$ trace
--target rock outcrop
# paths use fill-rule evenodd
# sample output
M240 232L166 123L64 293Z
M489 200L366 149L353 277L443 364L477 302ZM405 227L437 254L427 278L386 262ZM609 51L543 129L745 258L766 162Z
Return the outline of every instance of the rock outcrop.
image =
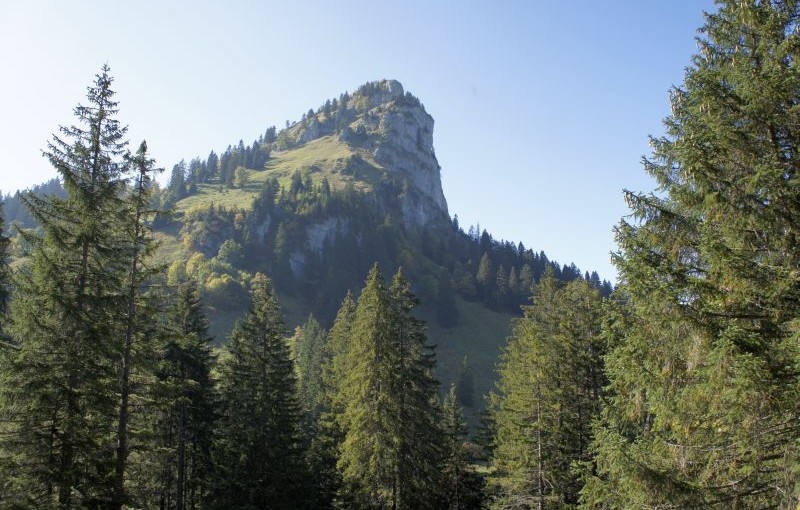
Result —
M290 137L295 147L325 136L335 135L342 141L370 155L372 159L400 185L401 191L399 195L404 223L423 225L435 219L439 220L447 216L448 210L441 183L440 168L433 148L433 132L434 120L417 98L405 91L402 85L396 80L383 80L365 84L351 95L343 94L335 103L328 102L313 115L309 115L288 129Z

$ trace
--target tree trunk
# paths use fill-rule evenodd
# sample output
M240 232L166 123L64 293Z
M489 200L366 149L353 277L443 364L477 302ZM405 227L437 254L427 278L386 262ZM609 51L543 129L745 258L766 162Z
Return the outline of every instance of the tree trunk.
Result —
M117 439L117 444L115 464L114 498L111 510L121 510L126 500L125 487L125 475L128 453L128 436L127 432L129 409L130 389L131 351L135 332L136 306L136 293L139 282L139 270L138 265L139 251L139 242L142 231L140 223L142 214L142 197L144 193L144 175L145 169L141 167L136 192L136 205L134 231L134 241L128 285L128 303L125 339L122 360L122 370L120 388L121 398L118 416Z
M176 499L175 510L184 510L184 497L185 475L185 402L181 403L180 411L178 437L178 455L177 476Z
M544 481L543 474L542 442L542 437L541 394L539 394L537 404L537 442L538 470L537 474L538 490L538 501L537 510L543 510Z

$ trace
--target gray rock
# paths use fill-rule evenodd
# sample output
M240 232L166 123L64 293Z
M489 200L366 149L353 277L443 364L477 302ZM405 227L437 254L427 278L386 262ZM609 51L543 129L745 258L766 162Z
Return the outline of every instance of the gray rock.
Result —
M344 218L332 217L324 220L311 226L307 229L307 236L309 248L315 253L319 253L326 239L331 243L335 240L337 234L346 233L349 229L350 224L348 219Z
M371 152L375 161L400 182L407 182L412 190L405 190L400 198L404 215L403 222L408 225L424 225L437 218L447 217L448 211L441 183L440 169L433 146L433 132L434 120L425 110L419 100L404 91L403 87L397 80L383 80L364 85L350 97L346 116L354 115L354 121L348 126L339 127L337 134L339 139L351 145ZM316 118L313 117L294 133L299 144L332 134L330 124L322 127ZM317 240L321 233L309 233L309 243L314 235L314 246L323 242ZM328 228L338 228L329 224Z

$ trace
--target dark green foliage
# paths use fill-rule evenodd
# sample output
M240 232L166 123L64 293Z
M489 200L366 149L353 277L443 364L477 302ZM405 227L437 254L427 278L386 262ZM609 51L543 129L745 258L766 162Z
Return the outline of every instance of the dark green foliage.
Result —
M130 500L125 487L126 483L130 445L131 402L138 399L138 386L133 383L135 379L149 373L152 357L151 341L154 328L144 317L155 310L153 296L145 292L145 282L156 273L145 264L155 250L149 219L153 212L150 208L152 184L156 172L161 171L154 167L155 161L149 157L144 140L134 156L127 159L135 174L133 188L130 193L128 225L123 225L130 246L128 256L128 276L126 284L126 311L123 330L124 334L120 363L119 400L118 406L113 508L119 509Z
M212 203L208 208L191 210L185 214L181 231L181 236L185 245L209 257L216 256L223 245L227 240L241 244L244 234L244 213L235 209L231 209L220 206L216 206ZM242 218L237 221L238 216Z
M173 204L187 195L186 177L187 169L185 161L182 160L173 167L167 189L169 196L168 202Z
M600 410L600 395L603 384L602 369L603 341L601 337L601 299L597 291L581 278L563 286L548 272L535 289L532 306L526 307L524 317L515 321L513 334L503 355L498 386L498 398L495 404L496 435L493 460L494 471L490 481L495 492L493 508L502 509L520 508L526 505L539 508L576 508L581 487L579 474L572 471L573 463L588 462L592 420Z
M320 327L320 323L311 314L305 324L298 329L293 340L293 345L295 364L298 375L298 383L300 399L304 409L316 418L320 414L322 403L322 383L323 357L326 350L327 332Z
M4 224L3 207L0 203L0 342L4 341L4 327L6 320L5 316L7 312L9 297L10 273L7 257L8 253L9 240L4 234Z
M458 404L459 397L453 385L445 398L443 405L442 418L442 431L444 439L444 455L441 468L443 480L442 484L443 508L449 510L475 510L483 508L484 498L483 490L484 482L483 478L476 472L474 463L477 459L477 446L467 441L467 428L462 411Z
M63 199L28 194L25 200L43 235L24 234L33 249L29 265L19 274L17 291L12 307L14 324L11 330L18 347L3 354L0 389L0 413L3 417L0 434L0 479L5 481L3 505L21 504L48 508L76 508L112 501L117 404L120 377L116 370L122 355L122 327L117 318L127 316L126 286L130 245L125 236L129 210L123 200L122 159L125 151L124 130L115 119L116 109L107 66L88 90L88 105L74 109L79 125L61 129L64 139L54 136L46 154L62 178L68 196Z
M422 323L410 315L417 302L401 272L397 273L390 288L383 287L379 270L376 265L368 276L366 285L361 294L352 324L351 340L343 359L334 358L333 364L349 368L345 379L338 383L337 401L345 404L338 421L343 433L343 440L339 447L338 465L343 479L342 499L352 508L438 508L441 483L439 465L442 454L442 436L438 427L440 412L436 403L436 383L432 375L434 361L431 348L427 344Z
M800 456L797 439L800 435L798 323L800 248L796 225L800 212L797 103L800 89L797 36L798 4L793 1L721 1L719 11L707 16L698 51L686 73L683 85L671 94L672 115L666 119L666 136L653 141L653 158L645 162L645 169L660 185L655 195L627 194L634 219L620 223L617 233L621 251L616 258L630 315L615 321L615 347L607 360L612 395L595 440L598 474L583 493L585 508L796 508L800 502Z
M216 258L221 262L238 268L241 264L243 259L242 248L240 244L231 239L227 239L221 244Z
M82 126L63 129L65 141L55 137L47 155L62 175L64 191L42 190L25 195L33 220L19 239L32 250L30 259L20 261L11 336L0 348L0 508L335 508L479 508L483 481L475 472L475 447L466 441L464 423L454 395L439 406L433 349L427 342L424 324L412 315L418 300L400 271L387 289L375 266L357 306L346 298L329 337L312 316L294 339L295 366L269 280L255 272L268 270L293 299L329 320L336 310L331 298L354 286L375 261L393 269L403 264L416 283L415 292L432 305L427 312L443 327L458 326L460 296L480 300L498 310L518 310L532 284L548 267L564 281L581 277L575 265L559 267L544 256L483 234L469 237L443 213L422 228L407 221L400 198L411 190L407 180L389 174L368 182L370 193L363 193L361 179L375 170L363 155L354 155L340 173L355 180L319 179L317 167L295 171L286 189L268 178L250 210L210 206L181 212L183 246L194 254L173 263L164 279L150 266L152 204L170 206L190 195L236 182L243 190L229 192L238 197L253 189L252 169L262 169L273 144L295 145L294 133L271 131L248 147L241 141L220 154L176 164L163 194L152 180L153 164L143 143L135 157L125 153L124 131L113 119L116 111L106 67L88 96L92 106L75 110ZM216 371L200 296L213 308L229 312L242 306L252 277L251 309L234 330ZM366 85L353 100L346 96L304 116L305 125L339 130L370 107L364 96L373 85ZM465 404L474 404L471 375L466 368L459 382ZM0 315L5 297L5 238L0 238ZM354 144L370 142L363 125L346 136ZM177 224L162 213L161 225L172 229ZM397 100L403 104L419 104L409 95ZM180 285L177 296L165 296L173 285ZM130 169L136 174L133 183L123 179Z
M341 488L341 476L336 467L340 446L344 438L343 423L344 411L347 405L347 395L343 389L347 376L351 371L352 358L349 354L351 334L356 308L352 295L348 292L340 307L333 325L327 336L323 351L322 362L320 401L320 416L317 422L317 429L312 441L309 453L309 466L317 496L316 501L312 506L321 509L333 508L335 499Z
M19 228L35 228L38 224L36 220L32 217L24 202L24 197L27 192L21 191L2 197L6 223L4 229L4 234L8 235L13 233L13 226L15 225ZM59 179L55 178L47 182L39 185L32 186L29 191L35 195L43 196L48 195L62 198L66 198L66 192Z
M304 495L302 491L306 480L300 434L301 412L296 390L296 379L279 307L268 279L260 273L253 278L250 307L244 318L238 322L220 359L220 415L217 423L214 456L216 469L211 500L211 508L257 508L291 509L301 507Z
M208 334L208 324L196 284L190 281L180 286L173 306L167 315L168 330L161 347L161 358L155 373L156 380L151 390L151 442L138 456L135 477L143 506L149 508L195 509L202 506L209 494L212 468L211 453L215 415L215 389L210 375L214 361L210 349L212 340Z
M466 407L474 407L476 402L475 393L475 386L473 370L466 356L462 363L462 367L459 376L456 390L459 405Z

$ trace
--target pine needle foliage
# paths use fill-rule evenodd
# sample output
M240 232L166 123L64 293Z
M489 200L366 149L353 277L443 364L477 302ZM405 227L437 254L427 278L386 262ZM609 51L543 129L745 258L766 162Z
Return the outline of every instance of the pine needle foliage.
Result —
M591 424L600 409L601 390L603 386L602 367L604 344L601 334L602 318L602 300L598 291L581 278L563 286L549 271L535 287L531 305L524 309L524 317L515 321L512 336L503 354L499 370L498 392L494 413L496 432L492 474L489 482L495 492L492 507L499 509L529 508L546 509L576 508L581 485L579 474L573 468L577 463L590 461Z
M666 135L652 141L654 155L644 162L645 171L659 182L654 194L627 193L632 215L617 227L620 252L616 257L629 307L626 323L608 359L611 399L599 425L594 445L598 471L583 493L585 508L796 508L800 502L800 429L799 382L800 239L797 222L800 217L800 190L798 178L800 127L800 74L796 68L800 51L800 9L796 1L722 1L718 11L707 15L698 42L699 49L686 72L683 84L671 94L672 114L665 120Z
M258 509L262 508L291 509L302 508L304 486L307 482L300 433L302 414L296 386L296 378L283 319L269 279L258 272L252 282L250 307L244 318L237 323L220 360L219 388L221 408L215 431L216 437L214 458L216 469L212 494L212 508Z
M436 397L437 383L432 374L434 360L432 348L428 345L422 322L410 315L417 301L399 270L388 289L383 285L380 270L376 264L370 272L358 301L353 320L349 344L342 359L333 358L334 365L350 369L339 385L339 396L334 400L345 404L338 419L343 435L339 450L338 466L343 480L342 498L353 508L376 509L412 509L437 508L441 483L439 466L442 456L442 436L438 425L441 413Z
M125 199L125 130L115 118L117 108L108 67L104 66L88 90L87 104L74 108L77 125L61 128L44 153L59 174L67 193L66 199L28 194L24 200L34 218L39 222L42 234L23 233L32 250L30 264L19 273L17 294L12 305L13 325L11 332L19 347L4 357L0 393L2 470L7 488L2 504L64 509L97 505L114 499L114 461L119 383L118 370L123 346L120 317L126 317L126 284L131 245L126 236L129 212Z

